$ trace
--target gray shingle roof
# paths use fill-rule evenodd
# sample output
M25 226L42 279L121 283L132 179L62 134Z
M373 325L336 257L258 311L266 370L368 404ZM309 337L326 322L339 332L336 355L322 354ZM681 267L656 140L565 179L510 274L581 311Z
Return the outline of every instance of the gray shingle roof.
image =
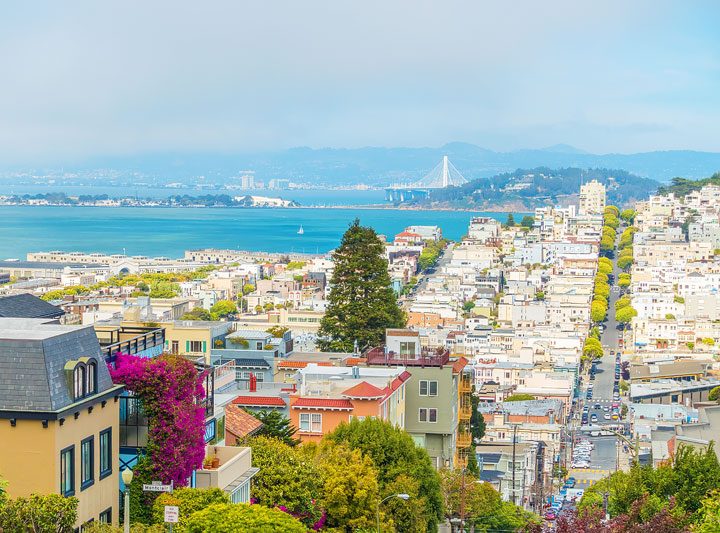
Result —
M41 319L0 318L0 410L25 411L57 411L75 403L64 369L66 362L87 356L97 362L97 393L102 393L113 387L109 372L102 357L99 343L92 327L70 326L49 323Z
M25 293L10 296L0 297L0 317L33 318L57 318L65 314L63 310L31 294Z

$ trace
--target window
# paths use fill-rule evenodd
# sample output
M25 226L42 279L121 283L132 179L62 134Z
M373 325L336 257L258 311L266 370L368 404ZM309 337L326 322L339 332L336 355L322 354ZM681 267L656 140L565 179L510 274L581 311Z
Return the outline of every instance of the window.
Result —
M420 390L419 392L420 396L437 396L438 392L438 382L436 381L420 380L419 383Z
M96 379L97 377L96 372L97 366L95 362L90 362L86 368L86 385L85 394L88 395L96 393Z
M108 429L101 431L99 437L99 479L102 479L108 476L112 473L112 428L108 428Z
M437 408L419 408L419 422L429 422L433 423L437 422Z
M100 513L99 518L99 522L102 523L111 524L112 522L112 507L111 507Z
M416 342L400 342L400 355L403 356L411 355L415 355L415 351Z
M71 446L60 451L60 467L61 473L60 488L60 492L62 495L67 497L75 494L74 481L74 455L75 447Z
M190 341L190 352L194 352L195 353L204 351L202 349L202 341Z
M84 490L94 484L94 437L89 437L81 441L81 490Z
M322 432L322 415L318 413L301 413L299 417L300 423L300 431L318 433Z
M175 340L173 340L171 346L171 353L176 355L179 354L179 341Z
M78 364L73 371L73 387L74 399L78 399L82 398L85 394L85 386L86 380L85 376L86 370L84 364Z
M256 342L256 349L258 350L262 350L263 348L263 343L261 341L257 341L259 342Z

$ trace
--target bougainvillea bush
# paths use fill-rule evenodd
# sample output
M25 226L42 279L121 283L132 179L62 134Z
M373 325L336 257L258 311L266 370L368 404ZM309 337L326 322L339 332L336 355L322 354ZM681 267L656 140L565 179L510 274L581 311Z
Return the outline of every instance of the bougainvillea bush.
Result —
M118 354L114 366L109 368L113 382L124 384L128 390L141 400L144 411L148 419L148 443L146 449L148 474L164 483L173 482L176 487L186 486L194 469L200 468L205 454L204 435L204 410L200 402L205 396L202 377L191 361L179 356L166 354L155 358L144 358L132 355Z

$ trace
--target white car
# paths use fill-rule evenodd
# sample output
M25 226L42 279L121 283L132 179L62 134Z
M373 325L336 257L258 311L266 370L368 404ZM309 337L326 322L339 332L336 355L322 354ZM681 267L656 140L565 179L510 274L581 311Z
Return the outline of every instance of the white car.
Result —
M611 415L609 413L605 413L603 418L607 421L607 420L611 420Z
M590 465L590 463L586 461L582 461L584 462L574 462L571 464L571 468L588 468Z

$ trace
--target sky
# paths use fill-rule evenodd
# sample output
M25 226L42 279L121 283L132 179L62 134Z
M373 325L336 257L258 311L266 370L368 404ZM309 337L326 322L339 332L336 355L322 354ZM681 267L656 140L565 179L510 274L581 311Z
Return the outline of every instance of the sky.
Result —
M9 2L0 7L0 160L8 163L57 161L98 156L175 151L253 152L297 147L436 146L459 140L502 151L566 143L594 153L687 149L720 151L720 38L717 27L720 5L717 1L677 2L651 0L589 2L516 0L511 2L437 0L218 1L79 1Z

